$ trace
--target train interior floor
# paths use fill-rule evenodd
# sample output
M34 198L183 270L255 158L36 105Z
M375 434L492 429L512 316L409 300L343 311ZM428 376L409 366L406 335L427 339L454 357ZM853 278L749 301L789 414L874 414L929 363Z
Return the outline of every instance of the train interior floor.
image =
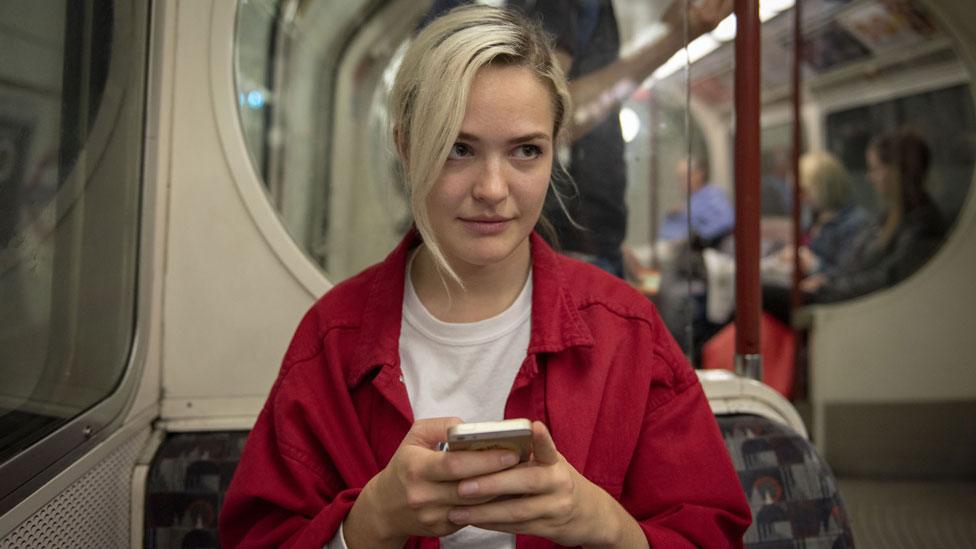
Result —
M947 549L976 548L976 481L906 481L841 478L839 484L851 522L856 546L860 549L905 549L928 548Z

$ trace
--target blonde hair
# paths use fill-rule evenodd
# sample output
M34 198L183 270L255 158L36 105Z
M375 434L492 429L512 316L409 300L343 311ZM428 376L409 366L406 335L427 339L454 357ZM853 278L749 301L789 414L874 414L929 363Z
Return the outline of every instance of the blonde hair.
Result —
M842 209L850 200L852 191L850 177L847 171L837 158L827 152L814 152L804 154L800 161L800 180L801 186L818 208L827 211L836 211Z
M551 92L554 116L553 138L566 126L571 107L565 76L558 64L549 41L540 26L511 11L482 5L471 5L458 8L435 20L418 34L405 54L391 92L391 115L414 222L438 268L460 284L460 279L448 263L430 225L426 204L426 200L458 135L464 116L471 82L478 71L488 65L517 66L530 70Z

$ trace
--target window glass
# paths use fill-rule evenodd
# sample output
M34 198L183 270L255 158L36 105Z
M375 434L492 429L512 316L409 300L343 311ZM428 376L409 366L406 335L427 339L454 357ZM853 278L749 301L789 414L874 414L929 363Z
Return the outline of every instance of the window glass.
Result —
M341 280L383 257L407 228L404 197L392 178L384 100L395 55L427 7L423 3L400 1L380 2L353 0L345 2L278 0L242 0L238 6L235 57L237 97L243 129L254 166L286 229L305 252L333 279Z
M873 187L866 152L873 140L901 129L916 133L929 151L930 161L924 176L924 188L946 223L951 224L957 216L965 200L973 172L976 129L971 92L968 85L957 85L935 90L909 94L888 100L831 113L827 118L827 146L830 151L843 159L852 174L856 201L875 215L883 215L884 204ZM907 145L896 161L909 161Z
M0 219L0 380L0 464L113 393L124 371L133 337L141 163L145 29L121 17L134 9L126 3L58 1L0 3ZM120 28L119 20L135 28Z
M815 170L804 184L805 201L812 211L807 243L820 261L806 270L820 273L824 282L810 293L811 301L832 302L861 296L893 286L910 276L933 256L948 235L967 195L972 179L975 126L970 80L952 41L921 2L909 0L866 2L838 9L830 33L811 25L808 34L808 77L812 95L824 101L823 139L809 151L810 166L824 166L828 160L837 162L844 176L844 189L837 188L825 169ZM863 218L862 229L839 236L855 218Z

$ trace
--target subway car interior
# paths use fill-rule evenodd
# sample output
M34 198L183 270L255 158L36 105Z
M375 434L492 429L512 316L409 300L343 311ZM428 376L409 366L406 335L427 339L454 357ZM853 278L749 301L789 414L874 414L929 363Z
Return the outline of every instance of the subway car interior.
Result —
M274 382L290 339L304 312L335 284L382 260L412 226L408 197L398 180L387 102L396 70L414 33L444 2L405 0L8 0L0 7L0 547L217 547L217 517L248 434ZM656 54L662 60L648 75L607 85L623 142L626 230L620 249L622 276L654 305L697 371L753 513L745 547L964 548L976 545L976 358L965 358L976 333L976 198L972 190L976 155L976 3L953 0L606 0L582 3L612 10L619 58ZM740 211L717 233L698 232L694 206L701 187ZM758 273L753 316L736 284L745 271ZM886 271L834 274L874 253ZM758 35L758 55L737 55L747 28ZM743 110L750 66L758 84L754 110ZM737 128L751 119L760 130L753 144ZM742 336L754 328L753 349L742 354ZM559 158L571 162L570 144L564 144ZM731 223L759 228L749 235Z

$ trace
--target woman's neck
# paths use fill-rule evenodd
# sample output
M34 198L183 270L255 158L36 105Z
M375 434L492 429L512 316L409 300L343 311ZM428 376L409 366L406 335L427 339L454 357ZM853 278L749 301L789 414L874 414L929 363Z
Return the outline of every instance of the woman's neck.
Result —
M529 242L525 241L512 255L500 262L488 266L452 265L463 284L463 288L446 274L442 274L437 268L433 257L428 248L422 244L414 257L410 273L415 292L427 310L436 318L442 321L455 323L480 321L500 314L513 304L524 287L531 263Z

